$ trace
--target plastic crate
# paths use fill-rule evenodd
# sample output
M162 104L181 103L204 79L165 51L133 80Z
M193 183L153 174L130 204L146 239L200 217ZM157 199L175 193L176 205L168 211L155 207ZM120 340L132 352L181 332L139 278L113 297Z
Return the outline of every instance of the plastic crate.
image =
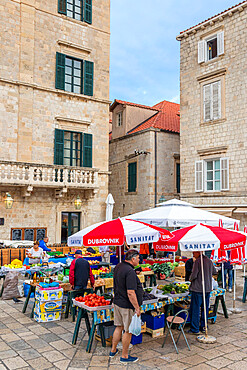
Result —
M142 332L141 334L137 336L133 335L132 334L131 343L132 345L141 344L142 342L142 336L143 338Z
M142 314L142 321L146 322L146 327L150 329L154 330L162 328L164 328L165 324L165 316L166 315L162 314L156 316L152 316L151 314Z
M184 308L176 306L175 304L174 306L174 314L178 313L178 312L183 310ZM186 313L184 312L182 312L182 313L178 315L180 317L184 319L185 321L186 317ZM191 322L190 315L188 315L187 322L187 323Z
M104 333L105 339L107 339L113 336L114 331L115 329L115 325L112 323L105 323L103 326ZM98 325L97 328L97 335L100 335L100 330Z

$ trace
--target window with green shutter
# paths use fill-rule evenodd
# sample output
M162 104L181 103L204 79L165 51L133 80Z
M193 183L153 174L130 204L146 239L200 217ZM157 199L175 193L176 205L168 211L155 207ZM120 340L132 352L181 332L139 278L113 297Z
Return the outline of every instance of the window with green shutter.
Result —
M58 0L58 12L61 14L67 15L69 17L78 20L83 21L90 24L92 23L92 0Z
M88 61L84 61L84 94L86 95L93 96L93 73L94 67L93 63Z
M86 134L85 132L84 136L83 147L83 167L92 167L92 134Z
M137 184L137 162L133 162L128 164L128 192L136 192Z
M93 79L94 63L89 61L85 61L81 59L71 57L57 52L56 55L56 83L55 87L58 89L79 94L84 94L89 96L93 96Z
M92 0L84 0L84 21L90 24L92 23Z
M69 131L65 130L55 129L54 157L54 164L61 165L71 166L76 167L92 167L92 134L81 133Z

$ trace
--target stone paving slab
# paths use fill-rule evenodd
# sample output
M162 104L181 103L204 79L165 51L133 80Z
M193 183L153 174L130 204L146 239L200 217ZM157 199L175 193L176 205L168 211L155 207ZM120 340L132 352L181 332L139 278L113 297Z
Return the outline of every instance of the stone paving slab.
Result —
M34 370L53 369L70 370L81 369L112 370L123 369L132 370L171 369L175 370L192 369L204 370L211 369L247 369L247 305L238 300L235 305L243 311L239 314L233 314L226 320L223 315L218 315L217 322L213 325L209 323L209 334L217 337L217 342L212 345L206 345L198 342L195 336L186 334L191 350L189 351L183 338L181 337L178 344L179 355L175 350L169 335L163 349L161 346L165 337L153 339L147 334L143 334L143 343L135 346L129 352L139 357L139 362L131 365L123 366L119 363L120 354L112 359L108 358L110 347L103 348L99 341L94 341L91 354L85 351L88 338L84 321L82 323L78 338L77 344L73 346L71 342L75 325L70 318L48 323L38 323L29 317L32 305L28 306L26 314L22 314L23 303L16 304L11 301L0 300L0 370L5 369L30 369ZM242 294L241 271L239 275L237 296ZM226 293L227 306L232 308L232 294Z

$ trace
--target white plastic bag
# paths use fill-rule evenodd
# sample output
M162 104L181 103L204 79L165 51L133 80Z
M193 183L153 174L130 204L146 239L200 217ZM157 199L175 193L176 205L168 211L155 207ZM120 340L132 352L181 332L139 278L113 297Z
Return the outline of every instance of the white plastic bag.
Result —
M132 318L131 325L130 323L129 329L129 333L133 334L133 335L137 336L141 334L141 316L138 317L136 313Z

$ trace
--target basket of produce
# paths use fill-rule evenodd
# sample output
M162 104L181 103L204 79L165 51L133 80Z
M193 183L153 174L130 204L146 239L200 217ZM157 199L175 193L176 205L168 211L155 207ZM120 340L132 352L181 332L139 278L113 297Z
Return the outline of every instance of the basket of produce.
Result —
M167 295L172 297L176 297L187 296L189 293L189 284L187 283L170 283L172 284L163 285L159 285L158 288L162 293L163 295Z
M159 279L163 278L167 278L170 277L174 270L174 268L179 264L177 263L166 262L161 264L157 263L156 263L151 266L151 269L157 274Z

